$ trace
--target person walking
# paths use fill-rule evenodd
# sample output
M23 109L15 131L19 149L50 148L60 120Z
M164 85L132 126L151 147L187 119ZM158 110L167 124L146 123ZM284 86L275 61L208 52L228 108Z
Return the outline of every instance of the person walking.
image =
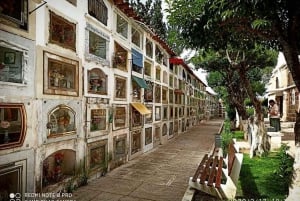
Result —
M275 132L277 132L281 130L280 119L280 115L279 108L275 101L271 99L270 101L269 99L269 110L270 126L271 126L275 128Z

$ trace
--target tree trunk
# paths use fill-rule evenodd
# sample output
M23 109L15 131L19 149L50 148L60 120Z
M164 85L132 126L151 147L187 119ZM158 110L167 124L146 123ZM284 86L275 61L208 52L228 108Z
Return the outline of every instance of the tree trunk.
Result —
M294 42L291 44L289 44L283 45L283 53L288 67L290 71L296 86L298 89L299 92L300 90L300 67L299 58L297 52L296 42L292 41ZM296 118L295 128L294 133L295 131L295 143L296 145L300 143L300 118ZM300 116L299 115L298 111L296 111L296 117ZM297 127L299 129L296 129L296 125Z
M255 93L253 91L249 80L246 75L246 71L244 66L241 65L238 71L243 84L246 90L251 101L254 106L256 114L256 123L258 127L258 135L259 135L261 140L260 141L259 149L260 152L268 150L267 140L267 133L265 129L263 117L263 112L262 108L261 103L257 98Z

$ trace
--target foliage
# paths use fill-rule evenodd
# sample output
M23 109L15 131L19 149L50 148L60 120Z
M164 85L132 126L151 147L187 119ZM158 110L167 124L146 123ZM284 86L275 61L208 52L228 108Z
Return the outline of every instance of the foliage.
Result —
M234 131L233 134L233 138L234 138L238 141L243 141L244 139L244 132L242 131Z
M200 50L192 60L195 65L206 70L211 73L213 73L208 80L209 85L214 89L219 90L219 86L223 86L228 95L225 100L231 105L238 110L239 115L246 120L248 116L244 104L242 104L245 100L248 97L255 109L257 114L261 116L261 108L260 103L257 98L258 95L263 95L265 91L266 80L263 77L264 73L269 71L263 69L272 67L276 64L277 53L259 44L255 44L249 48L233 48L229 42L223 51L223 49L215 50Z
M177 34L180 41L184 40L184 47L189 48L202 49L207 50L211 49L218 50L227 48L228 42L233 48L244 49L252 49L254 44L258 44L282 51L286 59L287 65L291 72L297 88L300 89L300 65L298 57L300 50L300 32L298 31L300 27L300 1L285 0L263 1L265 0L245 1L236 0L228 1L223 0L207 1L203 0L193 1L175 0L168 10L169 14L168 18L170 24L177 27Z
M285 191L288 192L289 184L290 186L293 176L293 167L294 159L290 156L287 153L287 152L290 147L285 144L282 144L279 151L278 155L280 162L279 160L279 164L277 168L274 172L275 176L276 176L282 179L282 181L284 188Z
M231 132L230 123L227 119L224 123L223 131L222 132L221 136L222 138L221 145L223 153L224 158L227 155L228 151L229 144L232 142L233 137L233 133Z
M235 119L236 115L236 110L235 112L234 107L226 107L227 114L230 121L233 121Z
M130 0L130 4L134 9L137 14L142 18L147 25L155 30L154 32L160 36L161 38L166 39L167 37L167 26L165 22L163 21L162 4L161 6L162 2L161 0L157 0L151 1L153 0L146 0L144 4L139 0Z
M247 111L247 114L250 118L250 116L254 116L254 108L253 107L249 107L245 110Z

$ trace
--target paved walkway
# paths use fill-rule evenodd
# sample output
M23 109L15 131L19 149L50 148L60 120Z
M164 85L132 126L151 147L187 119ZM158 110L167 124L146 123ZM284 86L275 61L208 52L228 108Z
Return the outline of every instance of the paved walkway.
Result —
M222 120L211 120L194 127L186 132L177 136L164 145L161 145L153 150L140 156L117 168L108 173L105 177L101 177L92 181L86 186L80 188L73 192L72 199L78 201L181 201L184 194L187 188L189 178L195 171L204 154L210 152L214 145L215 135L221 126Z

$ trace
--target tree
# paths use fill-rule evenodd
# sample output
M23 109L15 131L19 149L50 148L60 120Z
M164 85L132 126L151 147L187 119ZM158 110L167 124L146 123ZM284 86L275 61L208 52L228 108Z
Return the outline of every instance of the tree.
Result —
M193 59L193 63L209 71L216 71L222 75L224 83L219 83L227 89L229 96L230 104L236 108L243 119L247 119L244 113L245 109L244 103L246 96L250 99L255 109L257 118L263 128L263 112L261 104L257 97L257 93L261 95L266 91L264 87L266 83L262 82L262 69L269 66L269 67L274 66L277 58L276 52L267 49L260 45L256 45L251 49L234 49L228 46L226 50L212 51L206 51Z
M251 41L263 44L283 52L289 69L291 72L298 90L300 89L300 63L298 58L300 47L300 1L288 0L230 0L232 1L222 0L207 1L205 0L195 0L187 2L183 0L177 0L172 2L171 6L168 10L169 14L168 18L171 25L175 24L178 28L179 39L185 38L185 46L196 48L223 49L229 43L238 47L243 44L242 41Z
M166 39L167 37L167 28L166 24L163 20L162 5L162 1L160 0L151 1L153 0L147 0L144 5L140 0L130 0L130 4L134 9L137 14L144 20L145 24L152 28L156 34L158 34L162 39Z
M283 52L288 67L292 75L298 90L300 89L300 63L298 58L300 46L300 32L298 31L300 27L300 1L288 0L246 0L242 1L238 0L216 0L212 1L200 0L194 0L187 2L183 0L172 1L172 5L168 10L169 14L168 18L170 24L176 25L178 29L178 35L180 40L184 39L186 47L206 50L210 49L219 50L225 50L229 43L233 48L248 49L250 44L261 44ZM300 128L298 133L295 134L300 137ZM243 68L245 66L239 65Z

